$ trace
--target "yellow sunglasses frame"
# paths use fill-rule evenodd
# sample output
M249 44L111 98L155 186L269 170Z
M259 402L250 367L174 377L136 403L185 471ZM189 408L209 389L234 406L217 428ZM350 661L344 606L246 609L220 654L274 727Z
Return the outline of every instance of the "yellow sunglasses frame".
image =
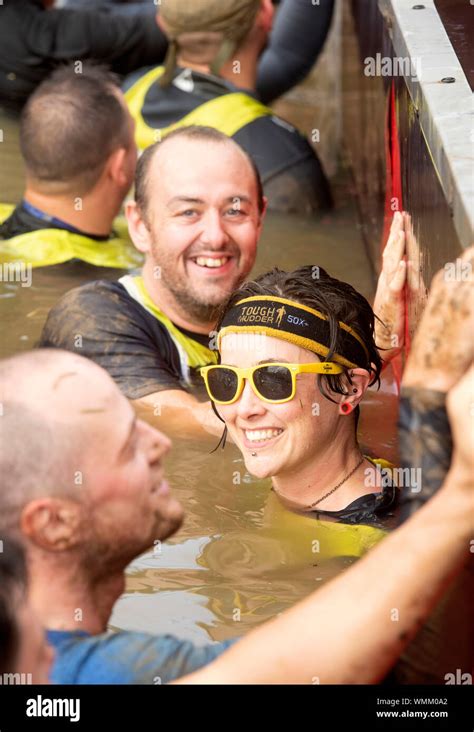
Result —
M205 383L206 389L211 401L223 405L229 405L235 403L241 396L244 386L244 381L248 380L254 393L263 401L268 403L275 404L283 403L291 401L294 397L296 392L296 376L301 373L338 374L344 372L344 367L339 364L332 362L325 362L302 364L294 364L282 362L268 362L249 367L243 368L218 364L201 367L199 371ZM256 370L269 366L274 366L285 367L290 371L292 382L292 390L291 395L287 398L275 400L267 398L260 394L253 380L253 375ZM223 401L215 399L210 392L208 381L208 376L210 369L229 369L237 375L237 386L236 393L232 399L228 401Z

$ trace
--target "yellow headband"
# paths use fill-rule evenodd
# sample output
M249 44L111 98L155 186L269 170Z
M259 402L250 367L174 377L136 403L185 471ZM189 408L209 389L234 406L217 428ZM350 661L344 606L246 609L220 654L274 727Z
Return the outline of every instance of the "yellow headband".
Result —
M330 349L330 331L328 318L319 311L300 303L276 296L257 295L240 300L225 315L218 336L218 345L219 349L223 337L228 333L250 332L264 334L285 340L326 358ZM341 353L332 355L333 360L348 368L371 368L368 350L359 335L345 323L338 321L343 336Z

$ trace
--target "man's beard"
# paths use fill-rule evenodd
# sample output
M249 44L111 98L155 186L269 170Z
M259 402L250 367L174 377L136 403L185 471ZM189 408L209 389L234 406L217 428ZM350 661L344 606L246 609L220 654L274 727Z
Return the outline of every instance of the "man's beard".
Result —
M244 273L229 284L228 288L220 288L213 293L213 301L217 298L218 302L206 302L194 292L176 276L174 262L168 260L154 242L152 249L154 264L160 268L160 276L163 283L174 298L176 302L189 317L194 322L205 325L216 322L220 309L227 301L232 293L245 279L246 273ZM237 246L233 243L228 247L229 255L240 261L240 252Z
M155 515L156 519L154 525L147 527L147 534L133 535L124 529L121 534L105 536L99 525L92 519L92 529L84 543L80 558L80 563L85 575L95 582L103 581L115 574L124 572L127 566L140 555L154 547L157 540L162 542L177 532L183 523L184 514L182 508L173 515L162 515L157 508Z
M216 322L220 308L230 295L230 293L223 296L222 302L216 304L204 303L198 300L188 291L176 288L168 284L167 287L172 294L176 301L186 313L190 315L194 321L205 324Z

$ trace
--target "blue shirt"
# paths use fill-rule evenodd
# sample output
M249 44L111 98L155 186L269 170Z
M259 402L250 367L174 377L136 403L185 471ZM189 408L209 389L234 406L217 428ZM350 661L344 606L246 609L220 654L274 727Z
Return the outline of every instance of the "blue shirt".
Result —
M91 635L83 631L59 631L47 630L47 640L55 650L55 659L50 676L51 682L57 684L161 684L169 683L210 663L234 643L235 639L199 647L188 641L181 640L170 635L154 635L138 632L124 631Z

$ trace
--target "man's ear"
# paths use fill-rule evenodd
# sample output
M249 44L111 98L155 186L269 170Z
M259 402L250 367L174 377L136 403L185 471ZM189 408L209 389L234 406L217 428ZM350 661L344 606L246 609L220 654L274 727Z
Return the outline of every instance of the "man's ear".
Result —
M158 26L162 31L165 35L168 35L168 31L166 22L164 20L159 12L157 12L156 17L156 22Z
M268 199L265 195L263 198L263 205L262 209L260 213L259 228L260 230L263 226L263 224L268 208Z
M22 534L34 544L50 552L59 552L68 550L76 546L79 540L79 530L82 520L82 507L80 503L66 499L49 497L34 500L27 504L22 511L20 519L20 527Z
M129 177L126 165L127 165L127 150L122 147L113 151L109 157L106 164L106 171L117 187L123 189L124 187L129 185Z
M275 8L273 4L272 0L261 0L261 7L259 13L259 23L263 30L268 34L272 31L273 23L275 12Z
M128 201L125 206L125 214L127 219L129 234L136 248L143 253L147 253L151 251L151 235L146 222L143 217L141 212L135 201Z

